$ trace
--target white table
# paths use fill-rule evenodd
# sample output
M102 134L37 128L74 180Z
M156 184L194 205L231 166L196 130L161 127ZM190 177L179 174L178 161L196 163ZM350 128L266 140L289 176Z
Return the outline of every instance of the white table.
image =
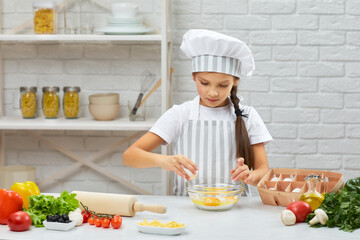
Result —
M11 232L6 225L0 225L0 239L42 239L46 240L95 239L151 239L204 239L208 240L243 239L251 240L258 239L291 240L293 239L326 240L332 239L336 240L341 239L360 239L360 229L350 233L341 231L337 228L311 228L305 223L297 224L293 226L284 226L280 218L281 211L285 208L275 206L263 205L260 198L256 197L243 197L231 210L218 212L214 211L206 211L196 208L188 197L164 196L153 196L137 195L138 201L148 204L163 204L167 206L168 212L164 215L147 212L138 213L133 217L124 217L122 227L116 230L111 228L110 229L98 228L85 223L82 227L77 227L67 232L51 231L44 228L35 228L32 226L30 230L23 232ZM176 236L168 236L147 234L141 233L137 230L136 222L145 219L155 218L166 220L175 220L179 222L183 222L188 226L184 234Z

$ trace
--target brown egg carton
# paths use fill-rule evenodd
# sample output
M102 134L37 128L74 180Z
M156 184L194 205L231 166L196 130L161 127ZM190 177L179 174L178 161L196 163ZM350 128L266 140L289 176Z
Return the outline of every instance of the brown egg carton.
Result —
M308 187L304 179L307 175L313 174L321 177L321 181L317 183L316 190L321 193L338 192L344 185L343 175L340 173L328 171L301 169L296 169L276 168L268 171L258 184L257 189L264 204L286 207L290 203L299 199L301 195L308 191Z

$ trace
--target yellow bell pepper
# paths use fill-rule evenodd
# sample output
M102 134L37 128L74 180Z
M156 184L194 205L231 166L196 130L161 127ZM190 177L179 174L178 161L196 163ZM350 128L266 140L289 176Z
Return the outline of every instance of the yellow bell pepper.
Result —
M23 201L23 207L27 209L28 209L29 201L28 197L34 195L39 195L40 193L40 191L38 187L35 183L31 181L24 182L26 183L17 182L13 184L10 190L17 192L22 197Z

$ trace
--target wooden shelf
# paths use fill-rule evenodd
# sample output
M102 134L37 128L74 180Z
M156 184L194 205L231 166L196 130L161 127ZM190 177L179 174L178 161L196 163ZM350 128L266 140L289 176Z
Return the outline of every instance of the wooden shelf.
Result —
M39 35L31 34L0 34L0 41L3 42L54 42L58 41L65 42L72 42L105 41L125 41L154 42L152 41L161 42L162 38L161 34L132 35L98 35L94 34L90 35L76 35L46 34L42 35L38 34Z
M131 121L127 118L122 118L111 121L96 121L90 118L68 119L63 118L53 119L35 118L37 119L24 119L17 117L4 117L0 119L0 130L97 130L120 131L145 131L150 129L155 123L156 119L148 119L145 121Z

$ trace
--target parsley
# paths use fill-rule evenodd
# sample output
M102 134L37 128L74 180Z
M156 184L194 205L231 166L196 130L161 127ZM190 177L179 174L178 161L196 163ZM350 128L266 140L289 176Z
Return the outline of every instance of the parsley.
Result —
M349 232L352 232L360 227L360 195L355 191L350 191L345 188L342 188L339 193L333 193L325 194L324 200L319 208L323 209L327 214L329 218L326 226L331 228L332 227L337 227L341 230ZM314 213L308 215L306 222L308 222L314 217ZM321 227L321 224L317 224L312 227Z

